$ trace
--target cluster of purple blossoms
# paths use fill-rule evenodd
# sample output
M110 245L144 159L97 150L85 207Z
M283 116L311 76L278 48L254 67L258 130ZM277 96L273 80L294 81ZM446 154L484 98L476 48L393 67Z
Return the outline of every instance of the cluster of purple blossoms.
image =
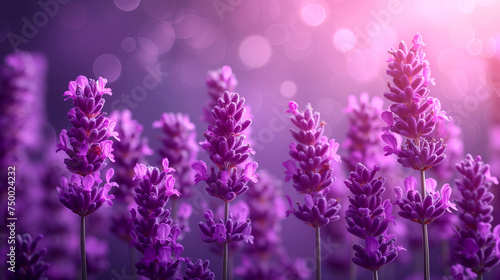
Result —
M383 266L393 261L398 255L398 251L404 249L394 244L395 238L387 235L387 230L390 223L394 223L394 216L392 216L392 205L389 199L383 201L382 195L385 191L385 183L386 181L384 177L375 177L379 168L375 166L371 171L359 162L354 171L350 173L349 178L344 182L354 196L349 198L350 204L348 210L346 211L347 229L352 234L365 240L365 247L356 244L352 247L355 251L355 257L352 259L355 264L372 271L377 271Z
M455 251L459 264L475 273L479 277L489 271L500 262L500 225L496 225L492 233L493 209L492 203L494 196L489 190L491 186L498 183L497 178L490 175L489 165L484 163L479 155L475 159L469 154L465 159L455 166L463 178L455 180L458 190L462 193L462 198L456 202L461 210L459 216L461 223L460 227L456 231L458 239L458 249Z
M162 147L159 151L159 155L163 158L168 158L171 166L177 171L174 175L176 181L176 187L184 198L192 194L191 188L194 184L194 173L191 166L197 158L199 148L196 142L196 127L190 120L188 115L177 113L163 113L160 120L153 123L153 127L156 128L161 129L164 135L161 138Z
M423 198L421 194L417 190L417 179L409 175L404 181L405 187L406 198L403 197L403 191L399 186L395 187L396 199L395 203L402 209L398 213L401 217L420 224L429 224L444 214L446 211L451 212L452 209L456 211L456 207L454 203L450 201L452 190L449 184L444 184L440 191L436 191L437 181L431 178L426 179L425 182L427 195Z
M209 270L209 266L210 262L207 260L203 261L199 259L194 263L188 258L184 258L184 262L185 262L187 266L185 271L185 275L181 278L181 277L176 278L176 280L213 280L216 278L215 277L214 273Z
M207 140L201 143L202 147L208 151L210 160L219 168L216 172L214 165L211 167L209 173L205 161L197 161L192 164L192 168L196 171L195 182L205 181L207 185L205 189L210 196L217 197L226 202L231 201L248 190L248 181L257 182L257 175L255 172L258 166L256 162L244 162L249 158L251 151L250 145L245 143L244 130L250 126L252 120L243 118L245 100L236 93L225 92L223 97L219 98L218 103L212 110L215 125L210 125L204 135Z
M330 192L330 186L334 183L333 171L331 167L333 160L340 162L340 157L336 152L339 146L334 139L329 140L323 135L325 123L320 122L320 116L319 112L313 112L312 108L309 104L303 112L299 112L297 103L291 101L287 112L293 114L290 118L291 121L300 131L291 130L291 134L296 141L291 143L289 153L293 160L287 160L282 165L287 169L285 181L293 180L293 187L300 193L305 194L305 204L297 203L298 209L294 210L292 200L287 196L291 209L287 211L287 215L292 214L312 227L319 227L340 219L339 215L340 205L338 200L332 198L327 199L326 195Z
M115 196L107 194L111 188L118 185L109 181L114 173L113 169L109 169L106 174L107 183L101 188L99 184L102 182L98 173L106 166L105 160L108 158L114 162L112 143L109 137L118 138L118 134L114 130L115 120L110 120L102 110L104 103L103 94L111 94L111 90L105 87L107 80L100 77L97 81L80 76L75 80L69 83L69 90L65 92L66 100L71 98L75 107L68 112L68 117L73 127L68 131L63 129L60 134L60 142L57 146L57 151L65 151L68 157L64 161L69 171L75 174L69 183L63 176L58 192L60 201L71 210L83 217L95 211L106 201L111 205L111 200Z
M180 194L174 187L175 181L174 177L170 174L174 170L168 166L168 160L164 159L162 163L164 170L162 171L155 167L138 164L134 167L135 174L133 180L140 179L139 186L135 188L136 195L135 200L137 204L137 209L133 208L131 212L133 226L130 234L131 240L130 244L142 253L143 257L135 264L138 270L138 274L146 277L150 279L166 279L174 275L178 268L180 260L180 255L183 251L183 246L176 241L181 232L180 228L169 218L170 210L165 208L167 202L170 196L175 195L179 196Z
M37 251L37 246L39 242L43 237L41 234L34 239L28 234L18 235L16 236L15 253L15 266L14 271L6 269L6 280L30 279L35 280L48 280L44 276L50 265L42 261L41 259L47 252L46 248Z
M204 215L206 222L200 222L199 225L202 235L202 241L209 243L217 243L221 244L242 241L253 244L254 237L251 235L252 229L250 220L247 217L240 215L234 217L232 212L225 223L221 217L217 222L214 218L214 213L209 209Z
M402 40L398 49L388 50L392 57L389 62L387 74L393 78L393 86L388 82L389 92L384 93L385 98L395 103L390 106L390 110L382 113L382 118L388 125L382 138L388 145L384 149L387 155L396 154L400 163L405 167L423 171L441 163L445 158L445 145L443 140L429 139L425 137L434 130L436 123L439 119L449 120L444 111L441 111L441 105L438 99L429 97L429 90L427 86L435 82L430 76L431 72L429 65L421 48L424 44L420 34L416 34L410 50ZM393 133L409 139L401 146L401 138Z

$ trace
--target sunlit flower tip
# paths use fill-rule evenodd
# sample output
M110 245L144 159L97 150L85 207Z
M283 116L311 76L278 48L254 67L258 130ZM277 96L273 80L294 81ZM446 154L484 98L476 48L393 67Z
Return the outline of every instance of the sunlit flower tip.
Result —
M441 198L443 202L443 207L446 207L448 212L452 213L451 209L452 210L457 211L457 209L456 204L450 201L452 190L452 189L449 184L445 184L441 189Z
M339 163L341 163L342 162L341 157L339 154L337 154L340 144L337 142L335 142L335 139L330 139L332 140L329 140L330 149L329 149L327 158L330 159L331 159Z
M143 164L137 163L135 167L134 168L134 173L135 173L132 179L134 180L139 179L141 179L145 177L147 172L147 167Z
M297 109L298 109L298 104L296 102L292 101L290 101L289 104L289 109L285 112L287 113L294 114L292 115L297 115L299 113Z
M287 182L291 180L294 174L296 174L298 170L296 165L292 160L288 160L282 163L284 164L282 164L285 168L285 182Z
M175 195L178 197L182 194L174 187L175 183L175 179L171 176L167 176L166 182L165 187L166 185L166 190L165 192L167 197L169 197L173 195Z
M164 158L162 161L162 165L164 169L164 172L168 173L175 172L175 170L174 169L169 167L169 162L168 158Z
M82 184L84 190L90 191L94 185L95 180L94 180L93 176L89 175L83 177Z
M404 182L405 188L405 192L414 191L415 191L417 186L417 182L416 178L412 176L409 176L405 178Z
M258 179L258 175L256 172L258 165L256 162L254 162L246 164L244 171L244 176L245 180L250 181L254 182L252 183L257 183Z
M402 140L400 136L396 134L393 134L389 132L385 132L385 133L381 135L382 140L387 144L383 149L386 153L383 155L386 156L393 154L399 155L399 153L401 150L401 144Z

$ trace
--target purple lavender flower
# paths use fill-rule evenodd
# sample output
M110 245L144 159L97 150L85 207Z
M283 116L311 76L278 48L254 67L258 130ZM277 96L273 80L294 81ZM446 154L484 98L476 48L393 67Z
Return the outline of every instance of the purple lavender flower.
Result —
M20 235L19 233L16 237L15 254L15 267L14 272L9 269L6 269L6 279L11 280L23 279L44 280L48 280L44 275L49 268L51 266L40 259L46 254L47 250L45 248L37 251L37 246L39 242L43 237L41 234L34 239L32 239L30 234L26 234Z
M244 280L265 280L269 279L278 280L305 280L310 278L310 272L304 259L296 258L298 259L290 259L283 251L278 251L276 255L279 259L275 262L269 262L269 260L264 258L260 258L255 254L242 256L242 265L235 269L235 274L242 275Z
M201 222L199 224L202 234L202 241L209 243L217 243L221 244L242 241L252 244L254 238L251 234L252 229L250 220L239 219L234 217L230 214L226 222L222 218L215 222L213 211L209 210L204 214L206 221L205 223Z
M68 118L73 126L69 131L63 129L60 134L60 142L57 146L57 151L65 151L69 158L65 159L65 163L69 171L84 176L88 175L103 169L106 165L105 161L108 157L111 161L114 161L112 141L107 138L112 137L118 139L118 133L113 130L117 121L108 119L101 110L104 105L104 94L112 94L110 89L105 87L107 80L101 77L96 81L80 75L76 80L69 83L69 90L64 93L66 100L71 98L75 107L70 110L68 114Z
M427 194L424 199L416 189L417 185L417 181L414 177L410 176L405 179L406 198L403 198L403 191L399 186L395 188L396 198L396 204L398 204L401 210L398 213L401 217L420 224L429 224L442 215L447 211L451 213L451 209L457 211L455 204L449 200L452 192L450 185L446 184L441 188L440 193L436 191L437 182L431 178L426 179Z
M434 79L430 77L431 71L422 48L424 44L421 36L417 33L413 39L413 45L409 48L402 40L397 50L392 48L388 51L391 55L386 73L393 78L392 83L388 83L389 91L384 93L385 97L395 103L390 106L390 110L381 114L382 119L387 123L382 138L388 145L384 147L385 155L396 154L402 166L420 171L421 183L421 193L415 189L416 183L407 183L408 198L402 199L402 189L397 189L398 204L401 208L400 215L405 218L422 224L422 239L424 254L424 280L430 280L429 248L428 241L427 224L439 217L452 205L449 201L451 194L451 188L446 184L442 189L440 194L435 191L435 180L427 192L426 188L425 171L443 162L446 157L445 153L446 145L443 140L436 140L429 137L435 128L437 122L441 120L449 120L445 112L441 110L441 105L438 99L429 96L428 84L434 84ZM408 138L404 142L402 137Z
M498 184L497 178L490 175L489 165L484 163L479 155L474 159L469 153L464 160L456 165L457 170L463 175L463 178L454 180L458 189L462 195L462 199L457 201L457 204L461 210L459 217L462 225L457 229L458 244L458 248L456 252L458 259L458 263L467 268L469 268L481 279L482 275L490 270L500 262L500 257L498 250L500 225L497 225L494 230L496 234L492 232L493 208L491 205L494 196L489 190L493 184Z
M211 114L213 107L217 105L219 98L223 96L224 92L233 92L235 89L238 83L234 75L230 66L224 66L220 69L208 72L206 80L206 84L208 89L208 93L210 98L203 110L204 114L204 121L210 124L215 125L214 120Z
M196 160L199 148L196 142L196 128L194 124L190 122L189 116L179 113L163 113L160 120L153 123L153 128L157 128L161 129L164 135L161 139L163 146L159 151L159 155L163 158L168 158L171 166L177 171L174 175L176 182L176 187L184 197L189 197L192 193L191 188L194 184L194 175L191 166L194 162Z
M249 158L251 150L249 145L245 143L245 137L242 133L251 123L251 119L243 119L244 107L244 98L242 98L236 93L225 92L223 97L218 99L218 104L212 109L212 115L215 120L215 126L209 126L204 135L206 139L202 144L203 148L209 152L209 156L213 163L219 168L218 172L212 165L209 175L206 163L202 161L197 161L192 164L192 168L196 171L195 182L205 181L207 185L206 190L211 196L220 198L226 202L232 201L239 195L243 194L248 188L248 181L257 182L257 177L256 170L258 166L256 162L249 162L242 166L245 161Z
M355 256L352 260L356 264L372 271L376 271L385 265L393 261L398 256L398 251L403 249L394 245L395 238L386 238L386 234L389 224L395 220L392 214L392 205L389 200L382 201L382 195L385 191L385 177L380 177L376 178L376 173L380 170L376 165L372 171L359 162L354 171L350 173L349 179L345 181L346 186L355 197L349 197L350 204L348 210L346 211L347 229L352 234L365 240L365 247L356 244L352 247L355 251Z
M135 200L137 204L137 209L131 209L133 228L130 234L131 240L130 244L141 252L144 256L135 264L138 270L138 274L146 277L150 279L166 279L174 275L178 267L180 255L183 250L183 246L176 242L180 232L179 227L169 218L170 212L165 206L170 196L175 195L179 196L180 194L174 187L175 181L174 177L170 174L173 170L169 165L168 159L165 158L162 163L164 170L162 171L155 167L138 164L134 167L135 174L133 179L140 179L139 186L135 188L136 194Z
M213 280L216 278L215 277L214 273L210 271L209 266L210 263L209 260L201 261L203 260L199 259L194 263L188 258L184 258L185 263L186 261L187 267L185 271L185 275L181 278L176 278L176 280Z
M292 213L299 219L303 221L307 224L315 228L316 234L316 280L321 279L321 246L320 227L340 218L338 214L340 207L339 200L331 198L327 200L327 196L334 181L333 174L333 160L340 162L340 156L336 154L339 146L334 139L330 140L323 135L325 122L320 122L320 116L319 112L314 112L309 104L303 112L298 111L298 104L290 100L288 113L293 114L290 119L299 131L289 130L297 143L293 142L289 146L292 159L284 162L283 166L287 169L285 173L286 176L285 181L293 180L293 187L300 193L305 194L305 204L297 203L299 209L295 210L291 199L287 196L291 209L287 212L287 216Z
M72 175L70 182L64 177L61 177L60 185L57 189L59 195L59 199L61 203L73 212L77 214L81 217L84 217L98 210L105 202L112 207L114 195L108 193L113 186L119 186L114 182L110 182L111 176L113 178L114 170L110 168L106 174L106 183L101 187L100 185L102 182L100 178L99 171L84 177L76 174Z

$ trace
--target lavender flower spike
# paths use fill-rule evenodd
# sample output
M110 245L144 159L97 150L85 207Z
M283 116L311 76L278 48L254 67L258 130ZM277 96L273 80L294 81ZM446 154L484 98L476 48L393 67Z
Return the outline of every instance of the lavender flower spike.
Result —
M66 100L71 98L75 107L70 110L68 114L68 118L73 126L69 131L63 129L60 134L60 142L57 146L57 151L65 151L69 158L65 159L65 164L70 172L85 176L103 169L107 165L104 161L108 158L112 161L114 161L112 141L107 138L112 137L118 140L118 134L114 130L116 121L108 119L105 113L101 111L105 102L103 96L106 94L112 95L110 88L105 88L107 80L101 77L96 81L80 75L76 80L69 83L69 90L64 93Z
M170 196L175 195L179 196L181 194L174 188L175 180L170 173L174 170L169 167L168 159L163 159L163 171L160 171L158 168L139 164L134 168L135 174L133 178L140 180L139 186L135 188L136 194L135 200L138 206L131 210L133 228L130 233L131 240L130 244L141 252L144 256L135 264L138 270L138 274L146 277L150 279L166 279L174 275L178 267L183 246L177 243L177 239L181 232L178 226L169 218L170 210L164 208Z
M290 100L288 113L292 114L290 120L298 130L290 130L292 137L298 142L292 142L289 147L292 160L285 161L283 165L287 170L285 180L287 182L293 179L293 187L300 193L305 194L306 203L302 204L298 203L298 210L293 209L292 202L288 196L288 199L291 209L287 214L293 213L299 219L315 228L316 236L316 279L321 280L321 246L320 227L327 224L331 221L335 221L339 219L338 213L340 209L339 201L332 198L328 200L326 196L329 192L334 181L332 163L333 160L340 162L340 156L336 153L338 149L339 145L334 139L330 140L323 135L325 123L320 121L320 116L319 112L314 112L311 106L308 104L303 112L298 111L298 104Z
M493 184L498 184L497 178L490 175L489 165L484 163L479 155L474 159L469 153L465 159L456 165L457 170L464 176L455 180L458 189L462 195L462 199L456 202L461 209L459 216L461 224L457 231L458 243L458 249L456 252L458 259L458 263L464 267L469 268L481 279L483 274L489 271L500 262L498 248L500 241L498 234L500 230L500 225L496 226L492 233L493 210L492 203L494 196L489 190Z
M241 133L252 124L250 119L243 119L245 100L236 93L225 92L223 97L219 98L218 103L212 110L212 115L215 121L215 126L209 126L204 135L207 140L201 143L202 147L209 152L209 156L212 161L218 168L218 171L212 166L209 173L206 163L202 161L197 161L192 164L192 168L196 171L195 182L205 181L207 185L206 190L211 196L220 198L226 202L232 201L239 195L243 194L248 188L248 181L257 182L257 175L256 171L258 164L255 162L248 162L243 166L244 162L249 158L251 151L250 145L245 143L245 136Z
M51 266L40 259L45 255L47 251L46 249L36 250L38 243L44 236L40 235L33 240L29 234L18 235L16 236L15 251L15 270L6 269L6 279L9 280L25 279L36 280L48 280L44 275L49 268Z
M240 217L240 219L236 219L230 214L226 222L222 219L215 221L213 212L209 209L204 215L207 223L200 222L199 224L202 234L202 241L209 243L217 243L221 244L233 242L243 241L247 243L253 244L253 240L254 238L251 234L252 227L251 226L250 220L245 217Z
M390 223L394 223L394 218L392 215L392 204L388 199L382 202L382 196L385 191L385 183L386 179L383 177L375 177L379 168L375 166L371 171L359 162L354 171L350 173L349 179L345 181L346 186L355 197L349 197L350 205L346 212L347 228L349 232L365 240L365 248L358 244L354 245L355 255L353 262L358 265L374 272L375 279L377 279L376 271L396 258L399 250L404 250L404 248L394 245L395 239L386 235L387 230Z
M208 89L208 93L210 98L207 103L203 110L203 120L208 123L213 125L215 124L211 113L212 108L217 105L218 99L223 96L224 92L233 92L235 89L238 83L233 72L232 71L231 67L226 65L220 69L208 72L206 80L206 84Z

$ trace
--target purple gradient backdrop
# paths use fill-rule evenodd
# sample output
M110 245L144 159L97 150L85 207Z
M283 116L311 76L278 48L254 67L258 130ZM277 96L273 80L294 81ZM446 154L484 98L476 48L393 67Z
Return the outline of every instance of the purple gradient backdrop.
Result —
M21 37L18 48L31 51L40 51L48 57L49 63L46 104L55 142L56 136L62 128L68 127L67 112L72 105L61 98L69 82L79 75L107 77L114 96L107 99L105 111L127 108L131 110L134 118L142 123L152 149L156 150L160 144L152 124L164 112L187 112L197 127L199 141L206 126L199 120L207 98L205 80L206 72L230 64L239 82L237 92L244 96L255 117L252 127L257 159L260 166L271 171L282 180L284 176L283 161L288 159L289 125L285 111L289 100L293 99L303 106L310 102L328 124L326 135L340 142L344 140L348 123L343 114L348 95L366 92L373 96L382 96L388 80L385 71L389 47L397 47L400 40L409 41L419 31L427 44L425 49L436 83L430 92L441 100L443 107L464 130L465 153L481 154L486 161L492 160L488 140L489 127L500 122L498 113L500 92L500 0L346 1L298 1L252 1L230 0L187 1L122 0L90 1L67 0L56 3L48 14L37 1L6 1L0 2L0 57L13 51L11 32ZM313 256L314 232L293 217L283 221L283 238L290 255L306 257ZM197 211L191 221L192 231L184 242L186 257L211 259L212 269L218 274L221 265L218 257L208 251L208 245L201 242L196 224L202 218ZM100 275L99 279L113 278L112 271L128 267L128 248L110 236L111 270ZM299 199L290 184L284 184L284 193ZM500 170L493 170L492 174L500 176ZM156 162L154 155L148 161Z

